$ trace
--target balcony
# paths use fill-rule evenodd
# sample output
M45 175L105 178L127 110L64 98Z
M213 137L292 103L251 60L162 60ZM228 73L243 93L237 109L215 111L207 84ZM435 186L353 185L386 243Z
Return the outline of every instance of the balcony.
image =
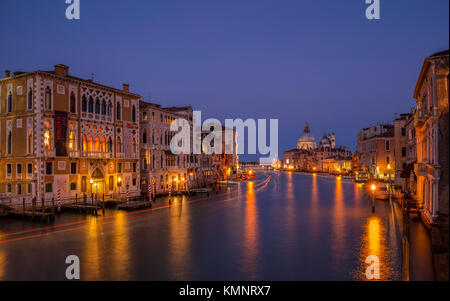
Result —
M82 157L91 158L104 159L108 159L113 158L113 154L112 153L102 152L96 152L90 151L92 152L87 151L83 151L82 153Z
M45 149L44 152L44 157L55 157L56 155L56 151L54 149L52 150Z

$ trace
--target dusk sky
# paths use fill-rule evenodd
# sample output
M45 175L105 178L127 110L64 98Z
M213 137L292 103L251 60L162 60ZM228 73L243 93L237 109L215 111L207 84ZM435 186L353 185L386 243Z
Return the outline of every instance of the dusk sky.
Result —
M320 139L324 131L334 131L338 145L347 145L354 151L357 132L362 128L378 122L391 122L395 113L407 112L414 106L413 91L424 58L449 47L449 0L381 0L381 20L366 20L365 15L366 4L364 0L327 1L323 0L288 1L210 0L119 1L81 0L81 19L69 21L65 17L65 0L37 1L0 0L0 70L22 71L48 70L60 62L70 66L70 74L89 79L94 73L94 81L119 88L127 81L132 91L163 106L191 105L203 113L204 118L279 118L279 157L285 150L293 148L307 120L316 139ZM255 159L252 155L243 159Z

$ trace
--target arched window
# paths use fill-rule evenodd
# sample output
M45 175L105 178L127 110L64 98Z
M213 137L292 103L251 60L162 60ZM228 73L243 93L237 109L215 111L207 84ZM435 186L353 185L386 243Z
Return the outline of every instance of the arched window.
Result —
M33 105L33 92L31 87L28 92L27 105L27 109L32 109Z
M30 128L28 136L28 152L29 154L33 153L33 132Z
M108 116L112 116L112 106L111 102L108 102L107 113Z
M83 152L86 152L88 148L87 147L87 142L86 137L87 136L83 135L82 140L82 148Z
M106 115L106 102L102 102L101 107L101 113L102 115Z
M7 141L7 153L10 154L12 153L12 131L10 131L8 132Z
M112 145L113 147L112 143L112 139L113 138L109 137L107 147L107 152L112 152Z
M96 152L100 152L100 140L99 136L96 136L95 141L95 150Z
M102 137L101 146L101 152L106 152L106 140L105 136Z
M72 132L74 131L70 132L69 139L69 150L77 150L76 141L76 136L74 132Z
M135 122L136 122L136 108L134 104L132 107L132 121Z
M147 142L147 133L144 129L142 141L145 145Z
M88 142L88 151L90 152L94 151L94 147L92 135L89 135Z
M82 112L86 112L87 110L87 103L86 96L83 95L82 98Z
M76 100L75 95L72 91L70 98L70 112L72 113L76 113Z
M95 114L99 114L100 112L100 103L98 99L98 97L95 101Z
M119 136L117 139L117 148L116 152L120 153L122 149L121 139Z
M51 148L51 135L49 130L46 130L45 134L44 132L44 147L46 150L50 150Z
M133 154L136 153L136 141L133 137L132 142L132 152Z
M51 91L50 87L47 86L45 90L44 103L44 109L49 110L53 109L52 108L52 104Z
M11 91L8 95L7 100L7 112L10 113L12 112L12 94Z
M119 102L117 104L117 109L116 116L117 120L121 120L121 106Z
M94 109L94 102L91 96L89 99L88 107L88 111L89 113L93 113Z

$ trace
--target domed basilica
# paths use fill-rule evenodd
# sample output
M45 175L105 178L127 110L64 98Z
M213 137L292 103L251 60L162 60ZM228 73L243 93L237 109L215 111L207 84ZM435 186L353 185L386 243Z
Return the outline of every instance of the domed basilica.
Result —
M298 138L297 145L297 149L302 150L312 150L317 149L317 143L315 137L310 133L310 129L308 124L306 121L306 125L305 125L303 134ZM331 149L335 148L335 137L334 133L328 134L328 136L325 132L324 135L320 141L319 144L319 148L331 148Z

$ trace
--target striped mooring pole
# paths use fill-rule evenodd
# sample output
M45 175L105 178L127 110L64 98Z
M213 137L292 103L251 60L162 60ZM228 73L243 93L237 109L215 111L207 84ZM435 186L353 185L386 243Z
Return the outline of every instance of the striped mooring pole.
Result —
M148 193L149 201L151 201L152 195L152 185L153 184L149 183L148 188Z

